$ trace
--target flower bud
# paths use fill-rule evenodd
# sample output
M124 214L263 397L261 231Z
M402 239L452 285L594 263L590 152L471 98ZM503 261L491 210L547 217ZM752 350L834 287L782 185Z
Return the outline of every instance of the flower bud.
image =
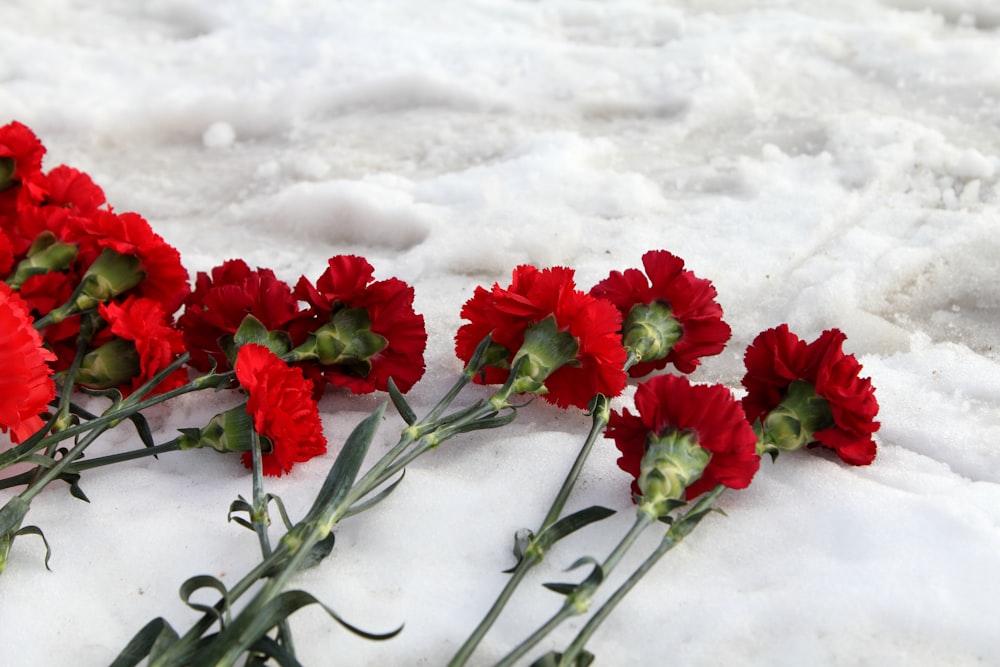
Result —
M25 259L19 263L9 284L14 289L19 289L29 277L50 272L62 271L68 268L77 255L79 250L77 246L59 242L52 232L46 231L38 235L30 248Z
M659 436L650 433L647 437L646 449L640 465L640 472L637 482L642 498L639 502L640 510L657 518L666 514L675 506L673 502L683 499L687 487L699 479L709 462L712 453L699 446L696 434L690 431L671 430Z
M523 343L513 359L512 366L517 368L517 374L512 385L512 393L533 393L539 395L549 393L543 382L554 372L565 365L577 365L576 356L579 350L579 343L570 333L558 331L556 321L552 315L526 329Z
M107 389L126 384L141 373L140 359L134 342L120 338L115 338L85 355L75 379L77 384L96 389Z
M83 289L75 304L76 308L82 311L107 301L139 284L145 277L139 258L133 255L122 254L110 249L105 248L83 276Z
M636 304L630 311L623 325L623 345L635 358L636 362L651 362L666 358L683 333L681 324L673 315L669 306L659 300L648 304Z
M246 452L251 450L251 433L254 428L253 418L247 411L245 404L214 416L204 428L181 429L182 435L179 439L179 449L188 449L208 447L220 452ZM261 435L259 439L263 453L270 453L273 443Z
M762 431L758 445L758 453L762 454L766 452L776 456L778 450L791 451L799 449L815 440L814 433L833 426L834 420L827 400L817 395L812 384L802 380L796 380L789 385L785 396L782 401L763 418L761 426Z

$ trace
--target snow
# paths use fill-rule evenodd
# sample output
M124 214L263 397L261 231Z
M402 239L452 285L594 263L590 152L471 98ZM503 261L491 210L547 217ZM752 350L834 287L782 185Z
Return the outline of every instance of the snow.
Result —
M505 284L518 263L572 266L584 289L656 247L671 250L716 285L734 336L726 352L705 362L693 379L739 387L743 349L760 330L785 322L806 339L837 326L873 380L881 406L878 459L858 469L806 452L765 463L751 488L722 497L726 516L712 515L633 592L588 645L603 666L654 660L683 665L967 665L1000 663L996 623L1000 593L1000 350L997 346L1000 192L1000 12L987 0L585 2L581 0L339 3L304 0L258 2L8 0L0 22L0 124L16 118L33 128L48 147L46 167L66 163L91 173L117 211L139 211L181 254L191 274L237 256L289 280L317 276L335 253L363 254L381 278L396 276L412 284L429 329L428 373L409 395L418 412L432 406L461 368L451 346L461 307L476 285ZM503 431L470 434L413 463L400 487L382 506L340 525L332 557L294 580L354 623L377 632L406 624L398 638L377 644L353 637L315 609L293 616L293 631L303 664L442 664L452 655L502 587L515 531L538 524L590 425L586 416L536 402ZM0 642L8 665L107 664L146 621L162 614L181 631L197 617L176 596L184 579L205 572L232 584L259 558L254 535L224 520L231 500L250 493L250 479L235 458L199 450L86 473L87 505L54 487L36 499L27 520L42 527L54 549L51 574L43 568L40 542L19 537L0 583ZM583 575L561 571L583 554L603 557L632 521L627 477L617 469L612 445L597 446L567 509L602 503L619 514L562 542L525 583L472 662L491 665L557 609L560 600L539 584ZM297 518L307 509L338 449L267 484ZM235 403L222 395L187 397L149 415L160 440ZM335 444L386 397L331 394L321 404L327 436ZM94 446L95 455L135 444L125 427ZM534 653L563 648L583 622L574 620ZM660 538L650 530L618 573L628 572ZM403 422L387 417L373 450L390 445Z

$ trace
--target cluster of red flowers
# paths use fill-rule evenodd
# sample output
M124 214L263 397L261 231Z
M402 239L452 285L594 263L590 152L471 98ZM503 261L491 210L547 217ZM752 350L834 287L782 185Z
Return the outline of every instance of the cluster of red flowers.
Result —
M845 336L836 330L825 332L814 344L805 344L783 327L762 333L747 352L746 396L741 403L722 385L694 385L679 376L656 376L638 385L635 397L637 416L626 410L611 415L607 434L621 450L620 467L634 476L633 491L637 499L646 496L656 484L647 480L674 475L668 468L684 468L683 496L690 499L718 485L745 489L758 469L761 452L775 453L766 426L767 417L781 404L783 418L794 420L798 432L807 434L802 444L821 444L835 449L844 461L856 465L871 463L876 450L871 435L879 425L873 420L878 408L870 381L859 378L860 364L840 349ZM518 266L507 289L495 283L491 290L479 287L461 311L469 322L460 328L456 337L456 355L468 362L484 336L491 335L488 366L477 379L482 383L505 383L518 357L534 345L526 340L532 330L553 319L555 331L574 340L573 354L552 367L540 362L530 366L544 398L555 405L584 407L597 392L616 397L625 388L625 357L632 362L628 372L636 378L672 364L684 374L694 371L702 357L721 353L731 334L710 281L696 277L677 256L663 250L647 252L642 258L644 270L615 271L586 294L575 289L573 270L561 267L543 270L530 266ZM791 384L798 379L822 400L808 412L795 413L793 401L785 400ZM684 462L686 454L664 453L670 447L652 446L665 440L692 442L708 457ZM544 358L546 353L529 351L528 356ZM814 428L818 415L822 428Z
M0 425L17 442L43 426L41 418L58 385L115 388L128 396L189 352L191 367L203 372L234 371L240 387L249 395L247 409L266 445L265 472L278 475L326 448L315 402L329 384L362 393L388 389L390 379L405 393L423 375L426 335L423 318L413 310L414 290L396 277L377 281L367 260L351 255L333 257L315 283L302 276L293 287L265 268L252 269L238 258L197 275L192 291L178 252L155 233L140 215L114 212L88 175L66 166L42 171L43 146L28 128L16 122L0 128L0 275L6 279L0 294L0 361L7 371L0 385ZM577 289L571 268L516 267L509 286L478 287L460 312L467 321L456 333L456 354L467 363L487 336L491 337L477 381L493 385L511 380L512 391L533 393L560 407L586 407L595 395L619 396L629 375L640 377L672 364L680 373L693 373L702 357L721 353L731 335L712 283L685 269L683 260L660 249L642 256L643 269L615 271L587 292ZM608 433L623 453L618 464L636 478L632 489L640 496L671 485L663 458L689 457L682 490L690 498L718 484L743 489L757 470L761 453L818 444L831 448L847 463L864 464L874 459L877 404L870 381L859 377L860 364L841 350L844 334L832 329L808 345L783 326L763 332L746 352L746 396L740 404L724 386L699 386L675 376L657 376L639 385L634 399L638 413L613 413ZM152 390L163 393L189 381L181 366Z
M0 382L0 427L17 443L43 427L43 415L59 384L97 389L115 388L127 397L189 352L191 367L204 372L234 370L240 387L248 394L247 409L266 445L264 472L277 475L326 449L316 403L327 385L349 387L355 394L386 389L390 377L405 392L423 375L426 338L423 318L413 311L413 289L398 279L374 281L374 269L363 257L335 256L315 284L301 276L294 290L267 269L252 269L237 259L198 275L192 292L177 250L152 231L147 221L135 213L117 213L107 206L103 192L86 174L62 165L46 173L42 169L43 145L27 126L14 122L0 128L0 279L0 364L6 369ZM236 343L237 332L249 320L255 321L276 345L270 349ZM147 393L161 393L186 385L189 371L179 366Z

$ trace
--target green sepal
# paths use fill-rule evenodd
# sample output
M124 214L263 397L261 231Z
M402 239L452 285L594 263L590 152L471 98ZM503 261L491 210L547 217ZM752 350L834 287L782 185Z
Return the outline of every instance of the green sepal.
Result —
M387 390L394 406L402 418L408 425L412 425L417 421L417 417L415 413L408 403L392 377L389 377L387 385Z
M233 336L232 341L232 351L230 356L230 349L225 351L230 360L234 361L239 347L250 344L254 344L263 346L280 358L290 350L290 340L287 333L282 331L268 331L261 321L252 315L246 315Z
M396 489L405 476L405 468L399 478L390 485L371 498L367 500L356 503L346 510L343 516L346 518L362 512L374 506L383 500Z
M38 235L29 249L25 258L19 262L8 283L12 289L19 289L27 279L33 276L62 271L68 268L77 255L79 250L78 246L59 242L54 234L50 231L45 231Z
M2 191L13 185L13 175L16 169L16 161L10 157L0 157L0 191Z
M110 667L136 667L148 655L150 664L158 657L164 653L167 648L178 640L179 636L165 619L158 617L148 623L139 630L117 656Z
M186 605L195 610L212 616L219 622L221 627L225 628L230 619L230 602L226 586L218 579L210 575L197 575L186 580L179 589L179 595ZM219 612L218 605L207 605L190 601L192 593L204 588L209 588L219 592L224 614Z
M326 478L317 496L304 521L314 520L323 514L326 509L334 507L345 497L353 484L384 414L386 405L382 403L378 408L355 427L345 442L341 451Z

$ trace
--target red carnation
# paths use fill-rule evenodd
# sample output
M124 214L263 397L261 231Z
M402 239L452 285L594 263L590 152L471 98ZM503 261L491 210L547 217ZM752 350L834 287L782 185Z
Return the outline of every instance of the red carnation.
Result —
M103 210L99 210L81 221L81 230L96 242L97 250L88 250L81 241L81 260L93 269L93 262L98 259L97 251L107 249L124 256L131 256L138 259L141 276L136 276L139 282L135 283L135 294L153 299L162 304L167 314L174 314L189 293L188 274L182 265L178 251L153 231L147 221L136 213L117 214ZM121 276L108 277L112 282L122 279Z
M590 291L591 295L611 301L622 315L625 346L647 358L632 366L629 373L634 377L641 377L672 363L680 372L691 373L700 364L700 357L720 354L731 335L731 329L722 319L722 307L716 302L717 292L710 281L696 277L694 273L684 269L684 260L664 250L648 251L642 258L645 273L635 268L622 272L614 271Z
M289 286L275 277L273 270L258 268L252 271L242 259L228 261L212 269L211 275L201 272L197 276L194 289L185 302L185 310L179 320L187 347L192 357L191 365L203 371L209 370L214 363L220 370L228 370L231 364L219 342L233 336L247 315L252 315L270 331L284 330L300 310Z
M462 307L461 316L470 322L459 329L456 336L456 355L466 363L487 334L504 358L499 365L485 367L482 380L489 385L506 382L510 366L524 343L527 331L550 317L554 318L556 331L571 336L578 347L574 358L551 369L551 374L541 380L548 392L542 395L546 400L562 407L573 405L584 409L595 394L618 395L624 387L626 378L622 369L626 356L619 334L621 316L613 306L575 289L574 272L564 266L541 270L525 264L514 269L511 285L504 290L496 283L490 291L478 286L472 298Z
M373 268L363 257L344 255L328 259L328 267L313 286L304 276L295 286L295 296L309 304L309 308L292 325L292 340L302 351L308 347L311 361L301 366L321 392L324 381L336 386L347 387L355 394L387 389L390 376L401 391L406 392L422 377L424 370L423 354L427 338L423 317L413 310L413 288L397 278L373 281Z
M766 445L781 449L792 449L815 442L835 450L841 459L852 465L867 465L873 461L877 450L872 435L880 426L874 419L879 409L870 379L858 377L862 368L853 355L845 355L841 348L846 336L838 329L826 330L813 343L806 343L790 332L786 324L760 333L745 353L746 374L742 382L747 391L742 403L751 422L761 421ZM794 421L789 430L784 426L790 418Z
M635 477L632 487L634 494L643 495L639 482L643 460L651 441L674 434L693 435L693 442L711 455L697 480L686 485L686 498L690 499L720 484L730 488L741 489L748 486L759 467L759 457L756 452L756 437L739 403L728 389L720 385L692 385L685 377L661 374L638 385L634 402L639 414L633 415L625 408L621 414L612 411L605 437L614 439L621 456L618 460L619 467Z
M0 277L6 278L13 267L14 257L13 249L10 241L4 232L0 230Z
M21 205L40 202L46 193L44 177L41 172L41 164L45 149L34 133L27 126L15 121L0 127L0 224Z
M264 454L262 461L264 474L278 476L290 470L296 462L303 462L326 452L327 445L315 400L311 396L311 384L299 369L290 367L263 346L251 344L239 347L235 364L236 375L241 385L249 394L246 410L253 417L255 430L267 441L261 444ZM243 455L243 462L249 468L252 464L252 454L246 451Z
M72 167L61 165L51 170L47 175L48 187L48 195L45 200L45 205L72 209L77 215L86 216L92 214L107 202L103 190L95 184L89 175Z
M127 396L175 361L184 350L182 333L171 325L170 319L159 302L146 298L131 297L120 303L114 302L99 305L98 312L108 324L99 337L103 344L90 352L84 358L78 378L79 383L85 386L105 388L115 387ZM184 385L187 381L187 372L179 368L157 385L152 394L162 393Z
M0 370L0 431L11 433L11 439L16 443L22 441L43 427L44 423L40 416L55 394L55 387L46 362L53 360L53 355L42 347L41 338L35 330L25 303L7 286L0 282Z

